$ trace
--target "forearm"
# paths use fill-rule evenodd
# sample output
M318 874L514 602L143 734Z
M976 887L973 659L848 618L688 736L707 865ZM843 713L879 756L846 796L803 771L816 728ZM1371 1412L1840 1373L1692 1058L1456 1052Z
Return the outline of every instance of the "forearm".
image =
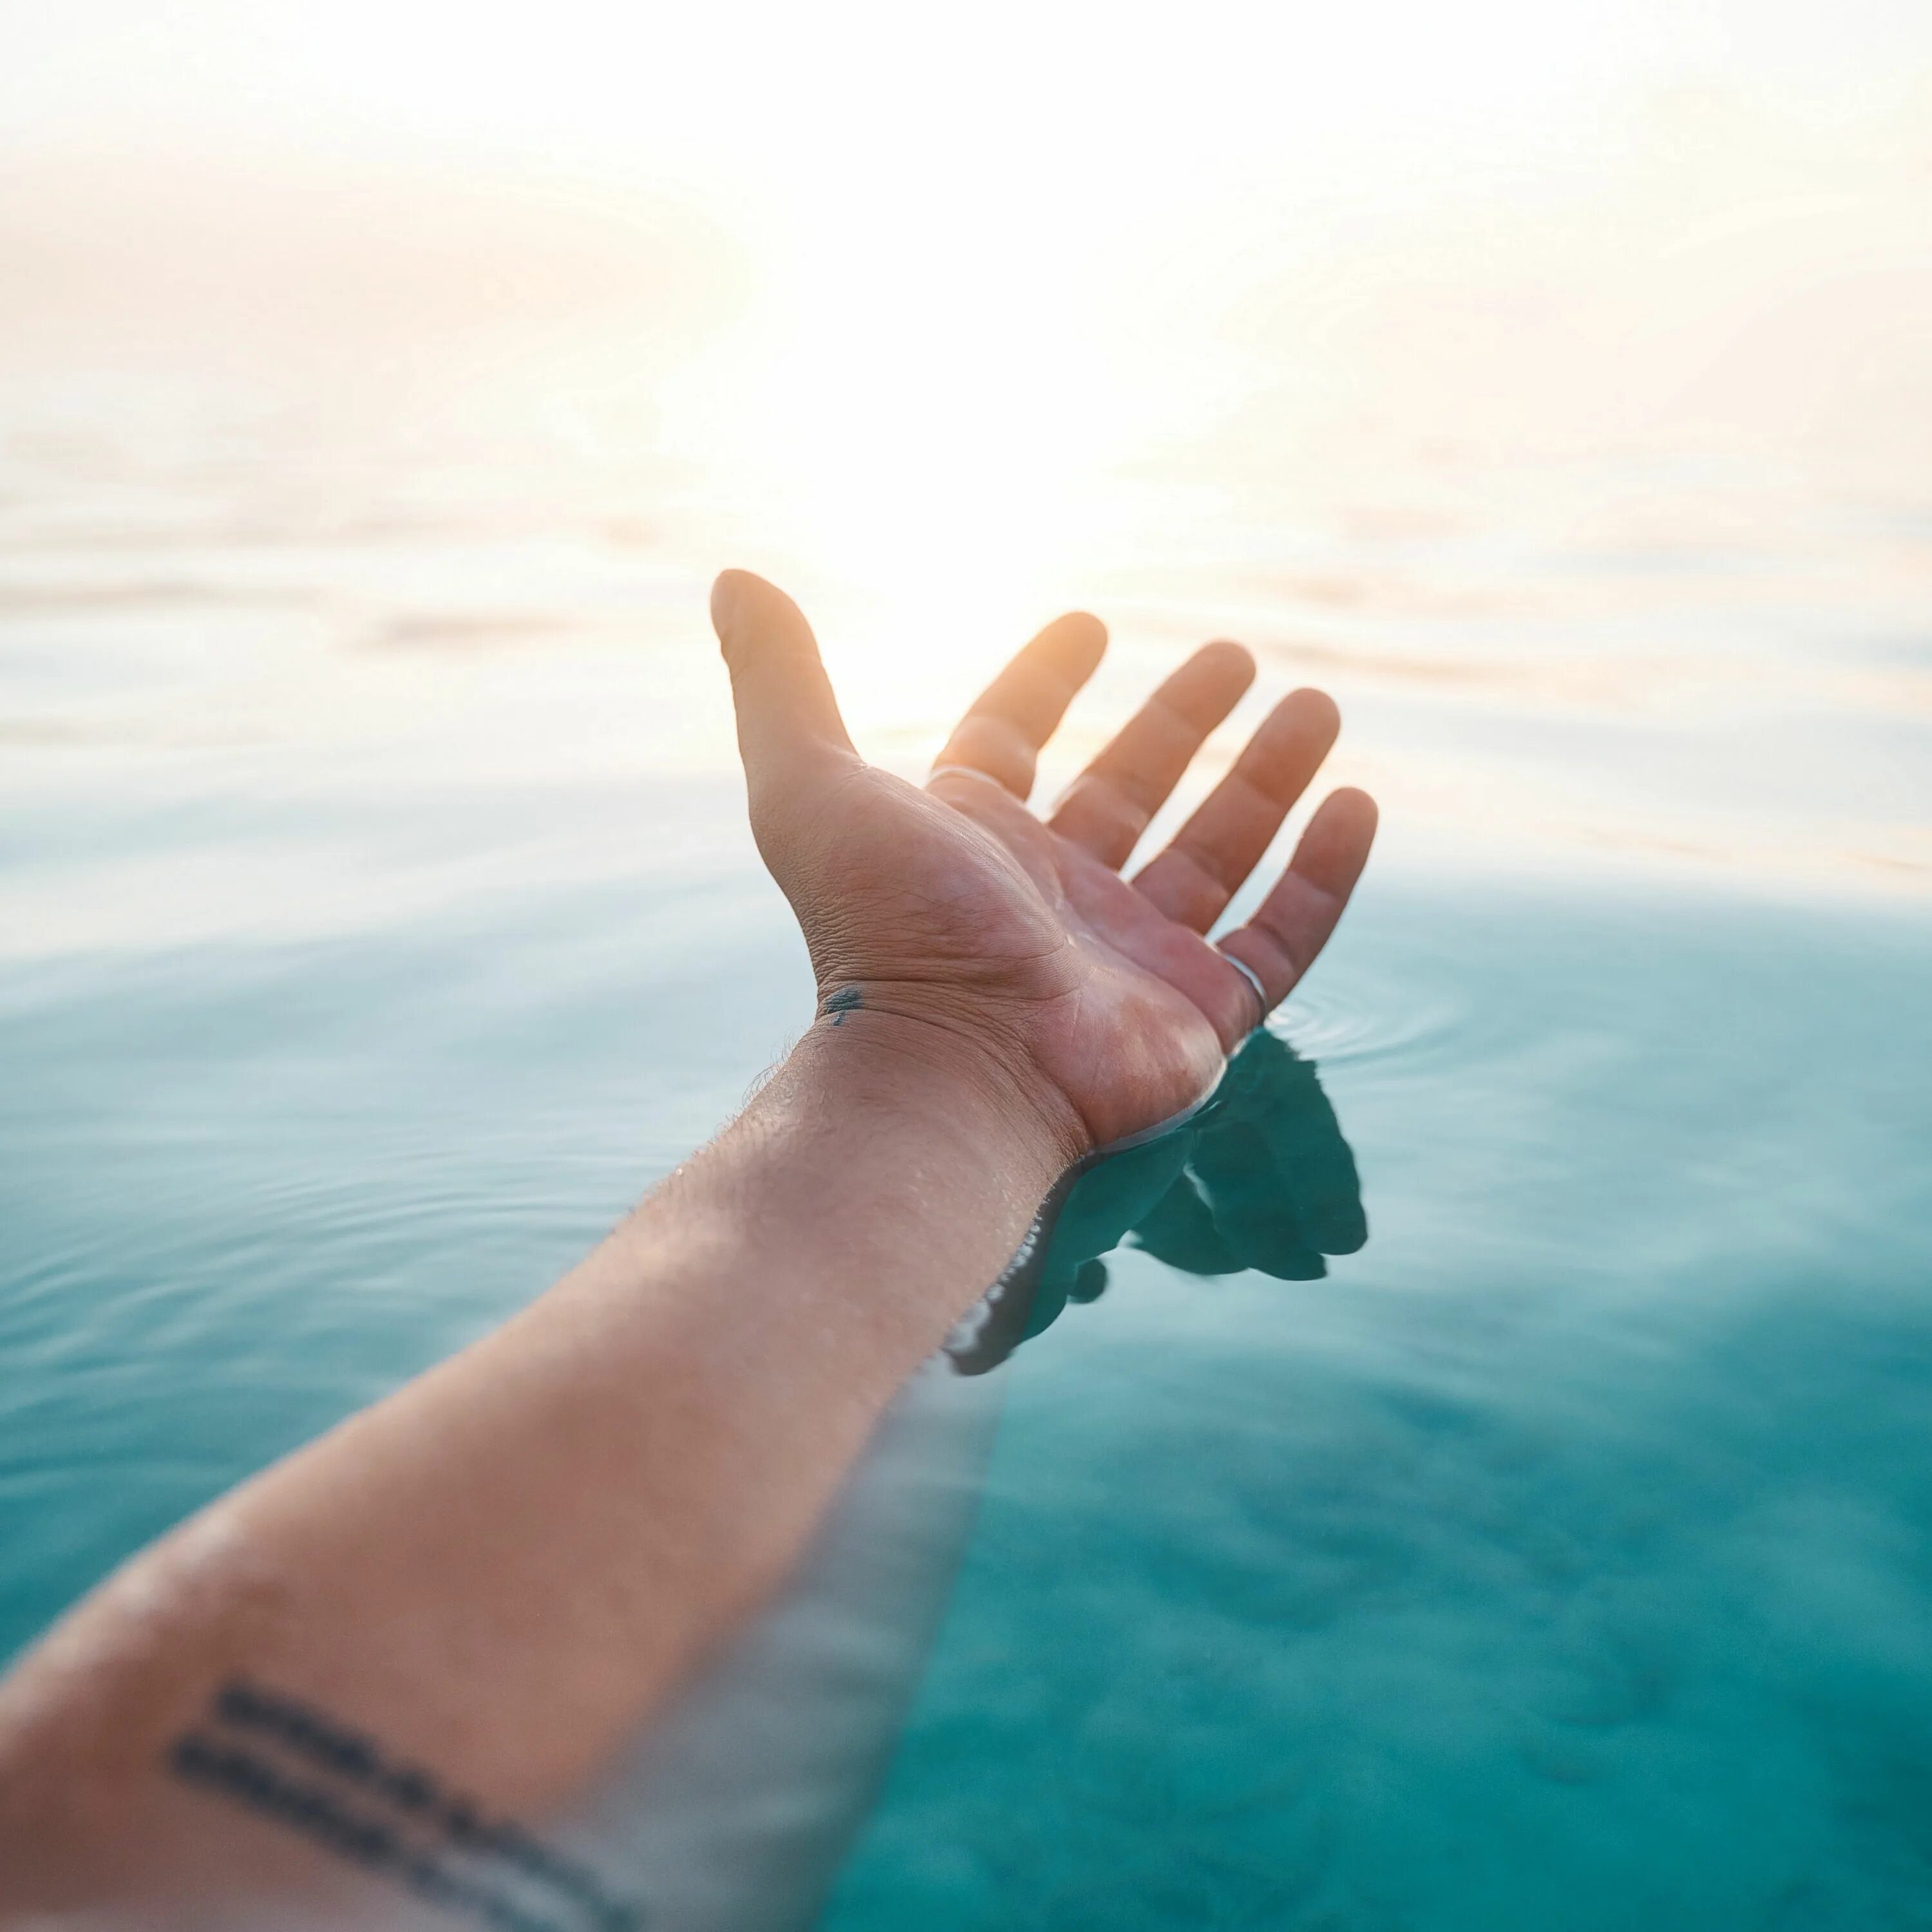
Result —
M224 1682L240 1679L295 1696L502 1811L538 1814L568 1798L637 1729L700 1649L782 1576L892 1392L1006 1262L1076 1141L1004 1085L996 1067L881 1015L820 1022L728 1132L672 1177L584 1264L508 1326L222 1501L121 1574L70 1618L0 1694L0 1873L7 1905L140 1887L167 1844L182 1873L218 1882L229 1861L280 1860L287 1834L167 1775L166 1754Z

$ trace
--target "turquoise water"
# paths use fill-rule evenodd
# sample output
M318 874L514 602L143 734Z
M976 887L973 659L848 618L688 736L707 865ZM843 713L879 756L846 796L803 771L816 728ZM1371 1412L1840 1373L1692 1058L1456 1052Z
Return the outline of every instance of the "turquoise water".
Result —
M1369 1238L1316 1279L1188 1274L1130 1245L1109 1257L1108 1286L1019 1349L961 1581L890 1778L829 1908L829 1928L1904 1926L1932 1923L1932 922L1913 908L1780 904L1656 884L1435 880L1393 867L1372 885L1282 1032L1316 1076L1358 1172ZM0 977L4 1274L0 1279L0 1650L17 1647L119 1557L208 1496L482 1328L571 1259L726 1112L808 999L802 960L772 896L741 861L683 884L529 888L379 934L138 950L8 965ZM67 844L16 830L14 867L74 863Z
M836 1926L1898 1927L1932 1923L1932 1024L1924 926L1635 896L1615 902L1393 889L1369 901L1290 1033L1315 1059L1360 1166L1371 1238L1320 1281L1192 1280L1130 1252L1100 1301L1070 1312L1022 1354L953 1614L884 1804L839 1894Z

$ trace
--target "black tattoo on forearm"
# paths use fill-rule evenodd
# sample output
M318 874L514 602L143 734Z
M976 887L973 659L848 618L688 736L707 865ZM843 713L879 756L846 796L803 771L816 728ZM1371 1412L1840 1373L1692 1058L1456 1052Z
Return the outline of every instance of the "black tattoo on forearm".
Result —
M502 1932L640 1932L646 1921L640 1904L616 1897L589 1868L512 1820L493 1814L422 1767L393 1758L373 1740L292 1698L236 1679L220 1688L198 1726L174 1741L165 1760L172 1774L198 1788L220 1793L373 1873L388 1876L426 1900L465 1913Z

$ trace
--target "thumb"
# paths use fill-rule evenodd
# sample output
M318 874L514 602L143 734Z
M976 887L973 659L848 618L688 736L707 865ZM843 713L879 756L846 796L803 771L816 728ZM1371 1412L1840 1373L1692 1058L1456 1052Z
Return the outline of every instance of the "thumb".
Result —
M712 617L730 676L740 754L748 780L753 785L804 776L812 765L854 754L811 629L796 604L776 586L748 572L728 569L715 580L710 601Z

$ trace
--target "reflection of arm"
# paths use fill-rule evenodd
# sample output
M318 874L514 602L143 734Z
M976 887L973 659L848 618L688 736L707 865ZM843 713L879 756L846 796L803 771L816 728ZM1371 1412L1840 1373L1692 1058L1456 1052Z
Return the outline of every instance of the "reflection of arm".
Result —
M638 1748L574 1817L590 1844L622 1850L613 1859L648 1903L650 1932L801 1932L816 1924L840 1866L875 1800L939 1628L968 1538L1001 1406L1004 1378L962 1376L942 1359L922 1370L895 1400L800 1568L771 1610L758 1618L670 1702Z
M818 1026L729 1132L674 1175L594 1256L508 1327L245 1486L129 1566L67 1620L0 1693L0 1902L5 1908L159 1897L170 1887L224 1889L294 1861L343 1875L356 1865L206 1777L170 1772L170 1751L184 1735L246 1744L338 1790L355 1815L388 1818L412 1846L434 1832L389 1792L374 1792L263 1726L238 1738L210 1708L223 1684L240 1681L322 1713L340 1737L374 1740L385 1776L410 1766L474 1797L483 1815L542 1812L567 1800L632 1736L706 1640L766 1593L790 1562L892 1394L1005 1261L1072 1154L1000 1087L998 1074L886 1015L852 1013Z
M1155 1217L1137 1230L1142 1246L1193 1272L1222 1273L1246 1268L1288 1280L1314 1280L1326 1274L1324 1256L1355 1252L1368 1234L1354 1159L1312 1064L1264 1030L1254 1035L1232 1062L1210 1119L1204 1123L1186 1178ZM1213 1232L1211 1247L1199 1240L1203 1218Z
M968 1374L995 1366L1021 1342L1049 1328L1070 1303L1094 1300L1108 1284L1104 1256L1125 1240L1186 1274L1210 1277L1252 1269L1285 1279L1314 1280L1326 1274L1325 1256L1355 1252L1368 1235L1354 1158L1312 1065L1263 1028L1242 1046L1210 1100L1184 1120L1092 1156L1066 1176L1017 1261L955 1333L948 1351Z

